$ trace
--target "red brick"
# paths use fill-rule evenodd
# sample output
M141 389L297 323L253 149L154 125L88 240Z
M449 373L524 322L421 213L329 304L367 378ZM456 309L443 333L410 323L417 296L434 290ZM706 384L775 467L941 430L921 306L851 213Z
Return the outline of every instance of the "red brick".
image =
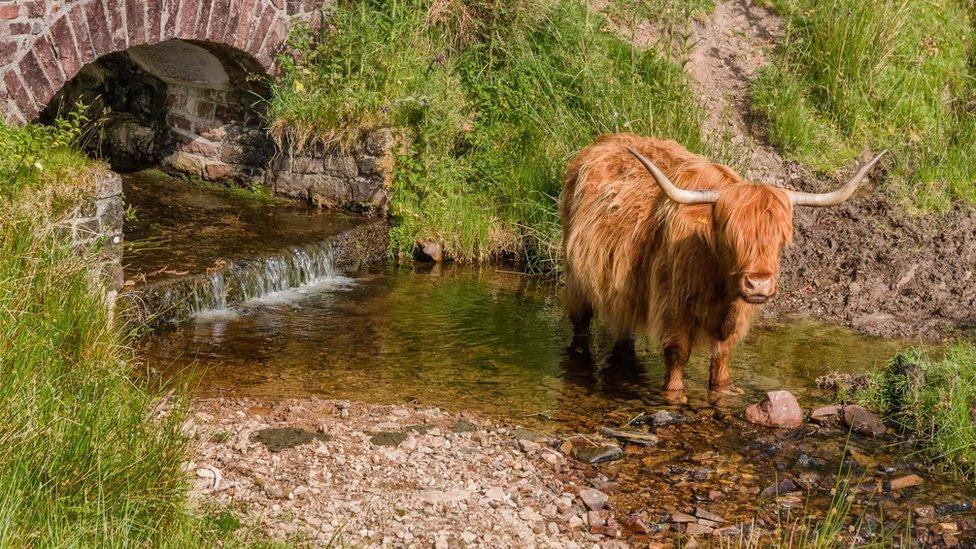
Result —
M264 9L260 12L260 16L257 15L257 12L252 24L252 34L245 47L240 49L250 52L257 52L263 42L275 13L274 7L269 3L264 3Z
M194 37L204 41L207 37L207 30L214 0L202 0L201 5L201 9L197 24L194 30Z
M254 10L255 0L237 0L237 4L234 8L230 21L227 25L227 30L224 34L224 42L231 45L237 45L237 41L241 34L243 33L241 29L251 22L251 14Z
M8 93L14 100L23 115L26 119L31 120L38 115L38 109L22 81L14 70L8 70L4 77L4 81Z
M113 48L117 50L123 50L129 47L129 39L128 35L125 31L126 18L125 11L126 0L104 0L108 19L108 29L112 36Z
M222 41L225 34L230 18L231 0L214 0L211 15L210 22L208 26L207 36L207 40Z
M10 20L18 18L21 10L19 5L14 2L8 2L10 3L0 4L0 20Z
M232 36L228 36L227 43L236 47L239 49L244 50L250 37L254 30L253 23L255 17L255 13L260 14L263 7L262 0L244 0L237 24Z
M149 43L156 43L160 40L162 11L161 0L149 0L146 4L146 30Z
M148 41L145 30L145 9L143 0L126 0L126 6L125 13L130 46L144 44Z
M182 38L193 38L195 34L199 9L200 0L182 0L182 4L180 10L180 16L178 36Z
M112 49L112 38L108 26L107 15L103 3L99 0L93 0L87 4L85 11L90 39L96 53L96 57L109 53Z
M64 82L66 78L73 75L65 75L62 71L62 67L57 53L52 45L48 36L43 36L36 40L31 48L32 52L40 63L44 71L47 81L50 83L53 90L57 91Z
M50 34L53 45L57 51L58 59L65 74L68 75L74 75L83 67L84 63L77 52L74 40L67 17L60 17L50 28Z
M30 33L32 29L32 25L27 22L16 22L10 24L9 29L11 37L12 36L22 35Z
M175 37L177 32L177 27L180 4L180 0L163 0L164 4L161 13L163 18L163 22L160 39L162 41Z
M262 47L256 56L265 66L269 65L285 39L287 34L287 19L284 17L277 17L274 21Z
M28 17L33 18L39 18L44 16L46 11L45 0L33 0L26 3L28 13Z
M29 51L20 61L19 66L22 79L27 89L37 105L42 106L46 105L54 94L54 90L48 80L41 65L33 51Z
M90 38L86 15L84 14L84 5L76 5L68 14L75 40L75 44L79 55L84 65L94 60L97 56L97 52Z
M0 41L0 66L8 65L13 62L18 50L17 41L10 39Z

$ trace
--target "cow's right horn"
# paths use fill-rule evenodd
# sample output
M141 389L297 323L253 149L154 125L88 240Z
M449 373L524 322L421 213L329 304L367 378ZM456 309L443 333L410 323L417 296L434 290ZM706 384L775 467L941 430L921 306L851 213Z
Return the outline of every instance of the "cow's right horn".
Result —
M790 199L795 206L803 206L826 207L840 204L847 200L855 191L862 180L876 164L888 151L884 150L874 156L871 160L861 167L855 175L841 188L835 191L828 193L808 193L796 191L789 191Z
M649 171L667 196L672 200L678 203L685 204L698 204L713 203L717 202L719 195L718 191L710 190L703 191L683 189L674 185L669 179L655 164L631 147L627 147L628 151Z

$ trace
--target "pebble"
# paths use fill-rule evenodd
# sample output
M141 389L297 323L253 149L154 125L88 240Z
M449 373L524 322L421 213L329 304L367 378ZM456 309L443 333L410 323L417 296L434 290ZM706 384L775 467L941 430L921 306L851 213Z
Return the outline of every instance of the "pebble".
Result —
M880 436L884 434L886 429L879 417L862 406L858 405L849 405L844 407L843 414L844 423L853 431L858 434L870 436Z
M595 489L587 488L580 491L579 496L586 507L592 511L602 510L606 504L609 498L607 494Z
M699 523L690 523L686 525L685 534L690 535L704 535L709 534L713 532L713 528Z
M693 523L697 522L697 518L691 515L685 513L679 512L675 512L670 515L670 521L674 523Z
M659 442L659 438L654 434L642 431L626 429L616 429L605 427L601 429L601 434L609 437L616 438L634 444L645 446L655 445Z
M904 490L904 489L917 486L923 483L923 479L919 476L914 474L910 474L891 480L890 485L891 490Z
M657 427L687 423L693 421L689 417L666 410L659 410L649 416L650 423Z
M694 513L697 518L708 520L717 523L724 523L725 519L717 514L707 510L701 507L696 507Z

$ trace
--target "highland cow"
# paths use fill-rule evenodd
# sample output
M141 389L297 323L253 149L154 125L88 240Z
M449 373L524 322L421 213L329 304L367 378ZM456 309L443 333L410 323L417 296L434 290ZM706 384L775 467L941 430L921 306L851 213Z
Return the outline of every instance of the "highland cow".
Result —
M634 335L644 333L662 346L666 369L665 391L683 391L682 371L694 346L706 343L711 344L710 390L729 390L728 352L746 335L759 305L776 295L781 252L791 242L794 206L831 206L845 202L884 153L878 154L837 191L822 194L804 193L748 182L732 169L685 150L679 143L629 134L605 135L583 150L570 162L560 202L564 241L567 307L577 343L587 344L592 315L597 314L609 328L619 345L632 345Z

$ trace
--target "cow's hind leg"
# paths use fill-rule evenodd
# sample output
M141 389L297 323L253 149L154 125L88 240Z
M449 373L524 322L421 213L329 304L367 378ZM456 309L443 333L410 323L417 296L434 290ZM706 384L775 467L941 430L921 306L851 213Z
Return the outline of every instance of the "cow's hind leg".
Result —
M579 350L588 346L590 334L590 330L593 314L593 308L588 299L584 296L582 291L574 281L571 276L568 276L566 290L566 306L568 315L572 324L573 332L573 348Z

